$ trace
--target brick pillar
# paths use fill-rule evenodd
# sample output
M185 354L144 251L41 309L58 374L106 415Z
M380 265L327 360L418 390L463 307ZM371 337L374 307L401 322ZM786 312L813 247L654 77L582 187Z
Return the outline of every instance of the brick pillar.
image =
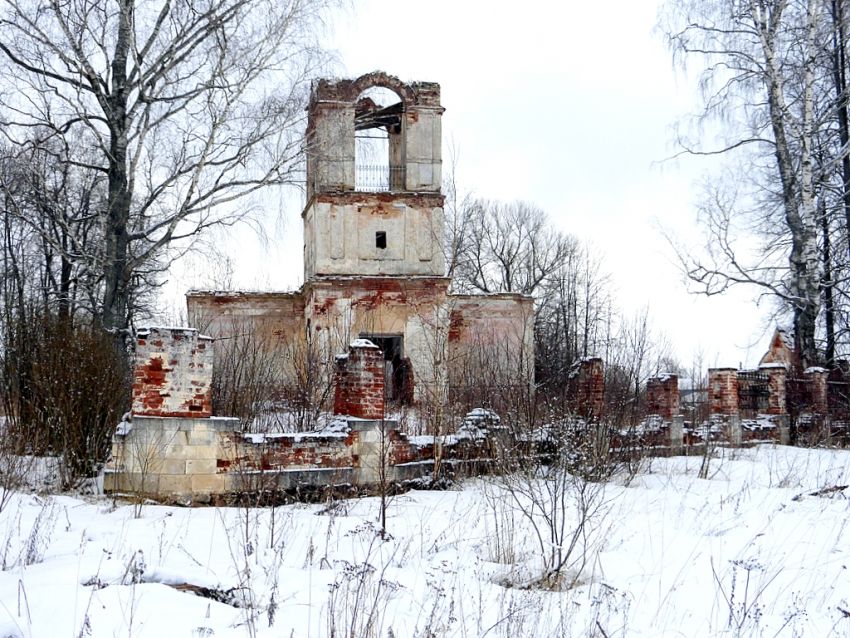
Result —
M131 414L138 416L195 418L207 418L212 415L211 388L213 365L212 338L199 335L197 330L188 328L160 328L152 327L139 330L136 334Z
M382 351L367 339L357 339L350 345L348 354L337 356L334 405L334 414L370 420L382 420L384 416L384 357Z
M678 387L678 376L674 374L665 374L648 379L646 385L646 415L658 415L667 423L680 413L680 399Z
M709 411L711 415L718 415L739 416L739 405L737 372L736 368L715 368L708 370L709 380Z
M758 369L762 373L767 374L769 394L767 413L771 415L783 415L787 413L786 396L786 386L787 372L784 364L765 364Z
M601 358L588 358L580 361L577 368L574 372L573 382L574 390L573 394L576 410L579 415L587 419L598 418L602 415L604 408L604 366Z
M804 377L811 380L811 385L812 411L816 414L823 416L828 415L828 370L818 367L810 367L804 371Z

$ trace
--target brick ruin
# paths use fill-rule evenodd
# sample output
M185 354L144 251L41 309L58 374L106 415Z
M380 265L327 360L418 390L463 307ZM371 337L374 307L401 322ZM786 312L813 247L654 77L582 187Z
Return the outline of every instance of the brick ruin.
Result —
M502 376L497 382L507 386L533 383L533 299L522 294L464 295L450 293L451 280L445 276L441 120L440 85L428 82L404 82L380 71L354 79L316 81L308 104L306 202L302 215L304 238L304 285L292 292L190 291L186 297L191 324L218 339L216 348L226 348L234 335L255 334L272 344L294 350L306 343L331 367L334 356L358 338L369 339L380 347L387 372L387 395L390 402L425 402L443 394L446 385L461 386L478 378L473 362L489 360ZM282 365L281 386L298 375ZM395 96L388 104L378 104L377 89ZM372 154L362 152L362 144L375 142L379 138Z
M592 357L577 361L570 370L569 381L567 390L568 400L573 412L581 418L591 421L598 421L604 415L604 364L601 358Z
M489 376L494 387L533 389L533 299L519 294L464 295L451 292L451 280L445 276L440 86L429 82L405 83L380 71L351 80L321 80L314 84L308 107L306 201L302 214L304 234L304 284L296 292L188 291L188 313L194 328L153 328L137 333L131 421L121 425L115 439L107 487L173 499L203 499L250 489L288 489L300 485L371 484L387 466L394 481L423 476L434 463L435 448L442 447L447 458L487 458L486 444L473 428L444 444L410 439L385 418L388 403L417 403L427 411L429 400L481 381L481 365L488 365L501 376ZM704 420L685 413L677 375L661 375L646 382L646 420L628 433L616 433L615 444L631 441L635 432L653 446L679 450L717 438L734 445L761 440L788 441L792 428L832 428L843 408L850 424L850 383L819 367L796 373L792 338L778 328L758 370L710 369ZM220 354L246 334L277 354L278 387L284 388L305 371L297 369L301 359L320 362L335 381L333 401L338 427L319 432L246 434L237 420L212 416L211 387L214 349ZM606 428L604 362L597 357L575 363L567 390L569 408L582 422ZM361 132L384 138L383 159L363 158L358 150ZM371 91L380 88L394 93L398 101L379 105Z
M367 340L358 340L352 343L347 354L336 355L336 375L334 405L334 414L370 420L383 420L385 415L384 357L379 348Z
M321 488L337 485L370 487L384 480L395 483L422 478L433 472L435 453L434 437L420 437L414 442L399 431L397 422L384 418L385 367L382 350L367 340L355 340L337 360L334 404L337 417L325 430L307 433L244 433L239 419L213 416L209 410L212 373L210 338L186 328L151 328L139 331L136 340L133 401L129 420L121 423L113 439L113 448L105 479L105 490L114 493L128 492L181 503L211 501L234 498L243 493L276 493L314 487ZM485 441L477 432L456 434L441 443L442 462L448 465L486 457Z
M149 328L137 332L131 417L117 431L104 487L111 492L132 492L178 502L205 502L249 492L276 492L334 485L373 486L382 480L398 482L422 478L433 471L438 448L435 437L410 437L399 431L397 422L385 418L387 367L382 349L366 339L355 339L344 354L336 356L333 424L322 431L303 433L246 433L238 419L211 416L211 389L213 366L211 339L187 328ZM613 432L604 414L604 365L600 358L588 358L574 365L569 401L579 422L609 431L612 450L630 453L636 446L659 453L699 452L707 443L736 446L769 441L788 443L795 425L798 433L837 436L847 424L836 394L846 395L850 382L818 367L797 374L778 361L765 363L758 369L710 368L705 393L706 417L696 420L682 401L677 374L661 374L646 382L644 422ZM486 463L501 445L515 446L520 441L498 441L507 431L493 414L477 414L458 431L440 439L440 461L450 467Z
M670 421L676 416L680 414L680 396L678 386L678 375L668 373L648 379L646 383L646 412L650 415L656 415L665 421Z
M137 332L135 362L132 390L132 409L134 414L146 416L171 417L206 418L212 416L211 375L213 363L212 338L199 335L196 330L177 328L173 329L151 328Z
M801 372L790 369L781 361L763 363L758 369L714 368L708 370L708 384L704 391L707 415L701 420L689 414L685 430L693 432L692 441L698 442L707 438L724 439L734 444L761 441L791 442L792 437L804 436L814 440L847 439L850 426L847 409L850 396L850 381L842 374L831 373L824 368L812 367ZM676 375L665 375L648 380L646 388L646 410L648 415L663 423L670 423L683 413Z

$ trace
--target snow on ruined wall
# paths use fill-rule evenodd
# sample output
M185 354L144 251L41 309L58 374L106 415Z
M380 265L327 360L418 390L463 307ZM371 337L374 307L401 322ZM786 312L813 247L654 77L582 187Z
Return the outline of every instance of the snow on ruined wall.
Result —
M657 377L648 379L646 385L646 411L648 415L657 415L667 422L680 413L680 398L678 384L678 375L672 374L664 374Z
M602 359L597 357L590 357L576 362L571 369L568 387L568 393L570 408L574 413L588 420L600 418L604 412L604 363Z
M768 403L767 414L774 415L783 415L787 413L787 372L785 366L776 363L772 364L764 364L759 369L760 372L768 376Z
M766 364L780 363L789 368L795 367L799 367L800 361L794 347L794 338L792 332L785 328L777 327L772 336L767 350L759 362L760 367Z
M709 411L711 415L726 415L735 416L739 415L738 372L736 368L716 368L708 370L709 382Z
M165 328L153 327L137 331L132 396L132 414L140 416L205 418L212 416L211 389L213 362L212 338L198 335L198 330L184 328Z
M804 371L804 377L810 379L811 389L811 409L815 414L826 415L829 413L828 397L828 381L829 373L826 369L817 367L810 367Z
M384 368L384 357L380 349L366 340L359 339L351 344L347 355L339 356L336 360L336 369L334 407L334 414L364 419L384 420L384 397L385 393Z

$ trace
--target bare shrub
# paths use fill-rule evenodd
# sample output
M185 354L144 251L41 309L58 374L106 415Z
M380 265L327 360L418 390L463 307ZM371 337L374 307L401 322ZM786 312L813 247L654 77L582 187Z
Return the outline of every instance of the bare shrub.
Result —
M22 488L26 483L27 476L32 465L32 457L24 456L16 454L7 437L4 430L0 427L0 514L7 507L15 492Z
M216 340L212 388L214 414L238 417L246 430L265 432L275 430L309 431L315 429L322 411L326 408L333 386L333 370L330 356L313 339L285 341L267 325L238 327L231 335Z
M577 437L573 425L565 420L546 428L545 444L537 448L537 453L507 457L503 461L505 472L500 479L502 487L512 503L513 510L528 526L542 564L539 576L528 582L512 584L553 589L568 589L578 584L585 575L585 568L597 552L602 539L601 529L608 510L605 491L606 466L601 464L596 450L601 449L594 440L588 441L585 451L575 445Z
M294 422L294 430L301 432L316 429L321 413L328 408L334 386L334 373L333 358L327 348L317 343L313 334L308 334L306 339L289 345L286 358L289 369L288 374L289 380L284 389L284 397Z
M392 629L384 627L387 604L400 587L398 583L387 578L386 571L392 560L381 560L381 547L386 540L384 534L370 523L365 523L348 533L361 538L366 543L364 557L359 561L336 561L338 574L331 586L327 612L327 635L331 638L363 638L393 635Z
M246 428L274 401L283 375L282 362L285 348L278 338L263 331L245 329L215 342L215 362L212 381L212 405L214 414L237 417Z
M21 566L27 566L42 562L45 554L50 545L59 513L55 501L51 498L44 501L29 533L18 562Z
M63 470L63 488L73 487L80 478L96 476L109 454L113 431L129 404L129 374L126 354L114 336L92 326L77 325L52 314L30 311L19 314L5 325L1 373L3 406L6 416L6 437L16 454L49 455L61 457Z

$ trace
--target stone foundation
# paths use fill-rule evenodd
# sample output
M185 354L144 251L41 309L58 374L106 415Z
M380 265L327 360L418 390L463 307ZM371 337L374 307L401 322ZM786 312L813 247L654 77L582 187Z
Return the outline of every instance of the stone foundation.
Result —
M107 467L104 489L111 492L128 492L151 497L180 501L208 499L210 495L227 491L229 482L221 469L224 459L230 459L235 450L230 444L229 434L239 428L238 420L233 418L196 418L154 417L133 415L131 423L124 424L113 440L112 461Z

